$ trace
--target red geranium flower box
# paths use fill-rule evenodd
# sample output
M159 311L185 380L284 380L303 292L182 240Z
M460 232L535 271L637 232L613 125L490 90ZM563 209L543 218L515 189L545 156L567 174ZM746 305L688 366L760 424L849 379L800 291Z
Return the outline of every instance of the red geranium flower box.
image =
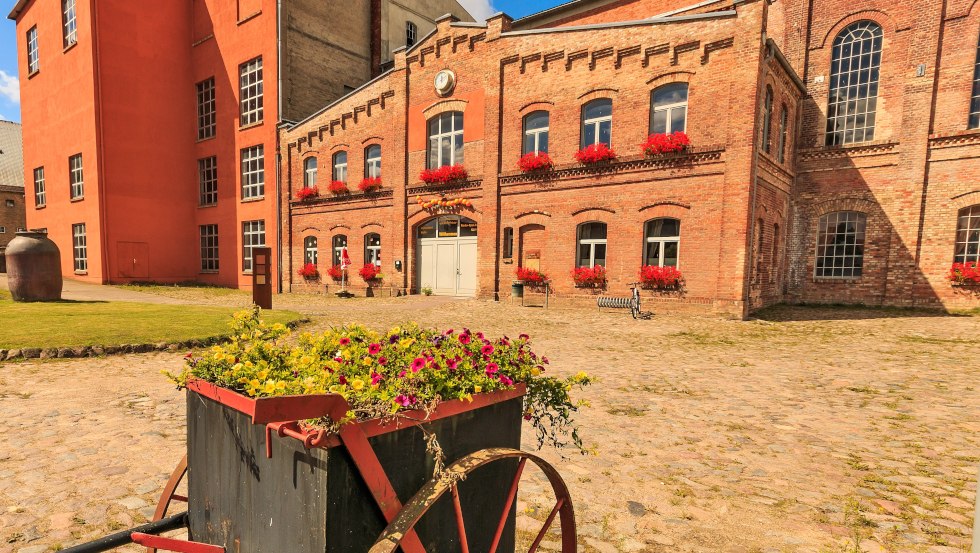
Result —
M360 276L367 282L381 281L382 277L379 266L378 268L375 264L365 264L359 271Z
M461 180L468 179L468 171L461 165L457 164L455 165L447 165L434 169L426 169L421 172L420 179L427 184L446 184Z
M668 153L673 153L685 151L691 143L684 132L678 131L670 134L660 133L650 134L642 145L643 154L649 155L658 155Z
M382 182L380 177L366 177L360 181L358 187L361 191L366 193L376 191L382 187Z
M332 181L329 186L330 192L336 195L345 194L349 193L349 189L346 183L342 181Z
M304 187L299 190L296 194L296 198L302 201L310 199L318 196L319 194L318 188L315 186L310 187Z
M340 265L334 265L327 270L327 274L333 279L338 281L342 279L343 272Z
M954 285L968 286L969 285L980 285L980 267L977 262L969 262L965 263L954 263L947 274L947 279Z
M527 284L542 284L548 280L547 276L543 273L537 270L523 267L518 267L515 272L518 280L522 281Z
M307 263L301 267L298 271L299 275L306 279L315 279L319 274L315 265L311 263Z
M599 265L593 267L580 267L576 268L571 272L576 286L581 287L603 287L606 283L606 271L603 266Z
M669 266L642 266L640 270L640 280L644 288L651 289L658 289L662 290L678 288L681 284L682 276L681 272L675 267Z
M586 165L615 160L618 157L614 150L604 143L598 143L586 147L575 153L575 158L578 162Z
M540 172L547 171L553 168L553 163L550 157L547 153L542 152L538 153L528 153L521 157L518 163L520 170L524 173Z

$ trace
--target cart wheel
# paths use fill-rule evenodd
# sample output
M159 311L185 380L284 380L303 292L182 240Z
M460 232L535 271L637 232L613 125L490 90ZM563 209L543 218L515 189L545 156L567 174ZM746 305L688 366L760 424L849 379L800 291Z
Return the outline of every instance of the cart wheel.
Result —
M449 491L452 496L462 553L469 553L463 515L456 484L479 467L497 461L508 459L520 459L517 471L508 493L504 509L500 517L489 553L496 553L511 508L516 498L519 483L527 461L531 461L540 468L550 482L557 501L529 549L529 553L535 552L551 526L556 516L560 515L562 553L577 553L577 542L573 507L566 485L554 467L541 458L527 452L506 448L492 448L479 451L463 458L448 466L442 476L429 482L406 504L373 545L368 553L393 553L407 532L413 529L418 522L443 494ZM480 517L495 515L479 513Z
M176 493L178 487L184 478L187 472L187 456L185 454L173 471L163 490L157 505L152 521L157 521L166 517L170 506L173 501L187 502L187 497ZM157 548L147 547L147 553L157 553Z

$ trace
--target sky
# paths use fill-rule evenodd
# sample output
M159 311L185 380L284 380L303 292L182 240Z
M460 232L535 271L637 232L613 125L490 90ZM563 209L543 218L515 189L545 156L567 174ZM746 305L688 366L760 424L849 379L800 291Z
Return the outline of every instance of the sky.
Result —
M20 121L20 111L18 74L17 37L14 22L6 18L16 0L0 0L0 120ZM458 0L480 21L488 16L501 11L515 18L521 17L562 3L567 0Z

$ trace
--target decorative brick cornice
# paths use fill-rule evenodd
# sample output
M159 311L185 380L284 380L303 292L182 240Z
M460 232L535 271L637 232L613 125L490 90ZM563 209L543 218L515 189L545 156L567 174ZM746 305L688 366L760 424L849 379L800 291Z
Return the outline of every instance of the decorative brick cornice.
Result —
M368 193L353 193L325 196L319 196L311 199L303 200L290 200L290 208L310 206L318 206L360 201L368 201L393 197L393 190L389 189L382 190Z
M900 142L892 141L875 141L865 143L843 146L830 146L804 149L800 149L798 153L800 162L830 159L837 159L887 154L896 152Z
M519 172L504 173L499 179L500 185L508 185L539 182L551 182L564 179L599 174L615 174L631 172L639 170L655 170L687 165L694 165L719 161L725 149L722 145L713 145L689 149L685 152L655 156L645 156L641 155L622 157L612 162L589 165L573 164L559 166L548 172L526 174Z
M441 184L426 184L413 186L407 189L407 195L413 195L435 193L439 192L463 190L478 189L482 187L482 179L473 179L471 180L459 181Z
M980 130L970 130L965 132L947 135L933 135L929 137L929 147L933 149L938 149L965 146L980 144Z

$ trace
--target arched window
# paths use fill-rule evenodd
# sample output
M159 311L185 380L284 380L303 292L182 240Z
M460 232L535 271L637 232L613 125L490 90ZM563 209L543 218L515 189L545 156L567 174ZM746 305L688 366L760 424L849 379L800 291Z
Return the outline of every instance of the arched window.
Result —
M686 117L688 102L688 83L671 83L659 87L652 91L651 96L650 127L650 133L669 133L686 131Z
M599 222L589 222L578 225L577 236L578 253L576 263L576 267L585 267L606 266L607 224Z
M364 256L365 264L373 264L380 267L381 263L380 252L381 254L381 236L377 233L369 233L364 236Z
M782 104L780 113L779 140L777 153L778 161L782 164L785 160L785 152L788 136L788 109L786 105Z
M416 43L418 35L418 29L416 24L410 21L406 21L406 46L409 47L413 46Z
M973 84L970 108L968 128L973 129L980 128L980 41L978 41L975 63Z
M550 117L549 112L541 110L535 111L525 116L523 120L523 141L522 154L535 153L548 153L548 145Z
M680 220L672 218L660 218L647 221L645 225L644 265L655 266L677 266L679 255L679 240Z
M365 169L364 176L368 178L381 178L381 146L376 144L368 146L365 150Z
M447 165L463 164L463 113L457 111L443 113L432 118L428 122L428 144L427 167L432 169Z
M304 187L312 187L316 185L317 179L317 158L312 156L304 159Z
M825 278L853 278L862 276L866 224L866 214L852 211L840 211L826 214L819 219L816 252L815 276Z
M961 209L958 217L954 261L956 263L961 263L976 262L980 261L980 204Z
M767 85L765 94L762 131L761 140L761 146L764 152L769 153L771 152L771 126L773 102L773 92L771 87Z
M347 151L340 151L333 154L332 161L332 178L334 181L347 182Z
M316 265L318 261L317 240L316 236L309 236L304 239L304 264L311 264Z
M756 266L754 278L757 281L761 281L764 262L764 231L765 225L764 220L761 218L757 220L756 231L756 245L754 254Z
M347 236L342 234L334 235L332 239L332 265L340 265L342 257L342 252L347 246Z
M849 25L835 38L833 45L827 114L827 145L840 145L874 140L876 109L883 34L880 26L872 21L863 20Z
M776 279L780 268L779 251L779 237L780 227L778 223L773 225L773 231L771 253L771 281Z
M589 102L583 105L581 111L582 128L581 133L581 148L600 143L611 145L611 128L612 100L607 98L600 98Z

